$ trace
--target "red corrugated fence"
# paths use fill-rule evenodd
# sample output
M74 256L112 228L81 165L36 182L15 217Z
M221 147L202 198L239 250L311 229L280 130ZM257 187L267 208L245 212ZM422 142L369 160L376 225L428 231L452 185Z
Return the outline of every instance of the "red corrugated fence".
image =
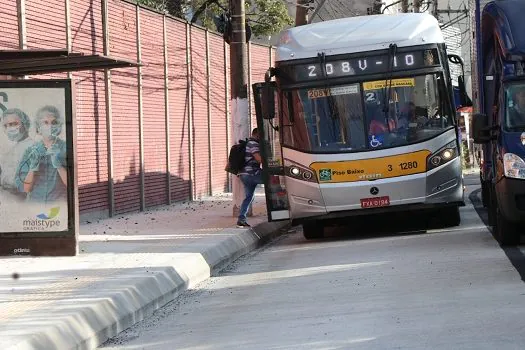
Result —
M76 90L75 101L76 107L79 201L81 214L90 212L117 214L228 191L228 177L224 169L231 140L228 121L229 77L229 59L228 48L221 36L184 22L120 0L108 0L107 30L109 56L135 61L140 57L142 68L112 69L107 80L103 71L84 71L71 74ZM32 49L68 49L68 34L72 52L104 55L104 7L102 1L69 0L69 15L64 0L25 0L25 15L18 16L17 0L0 0L0 49L20 49L26 47ZM251 44L251 66L252 82L259 81L270 64L269 47ZM66 72L30 78L67 78ZM19 27L25 28L22 33L17 32Z

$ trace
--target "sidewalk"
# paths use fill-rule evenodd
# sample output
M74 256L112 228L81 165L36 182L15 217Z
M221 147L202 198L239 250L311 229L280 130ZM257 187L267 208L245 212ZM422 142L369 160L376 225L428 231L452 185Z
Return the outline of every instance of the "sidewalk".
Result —
M92 349L149 315L173 299L183 291L193 287L234 260L271 238L280 234L286 223L267 223L264 195L258 194L254 203L253 215L249 220L254 229L239 229L234 226L236 221L231 215L231 197L227 195L204 199L199 202L182 203L145 212L82 224L80 228L80 253L77 257L39 258L19 257L1 258L0 279L0 349ZM18 279L13 278L14 273L20 274Z

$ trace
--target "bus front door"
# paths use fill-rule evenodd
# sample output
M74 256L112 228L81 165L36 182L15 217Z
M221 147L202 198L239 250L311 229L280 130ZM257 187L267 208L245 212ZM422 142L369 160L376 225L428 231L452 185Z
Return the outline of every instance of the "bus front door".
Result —
M254 101L256 113L258 132L259 130L263 173L263 179L265 191L268 219L269 222L286 220L290 220L288 196L286 191L282 151L280 140L280 131L279 127L280 123L278 103L275 82L269 83L257 83L253 84ZM273 108L269 108L268 104L273 105Z

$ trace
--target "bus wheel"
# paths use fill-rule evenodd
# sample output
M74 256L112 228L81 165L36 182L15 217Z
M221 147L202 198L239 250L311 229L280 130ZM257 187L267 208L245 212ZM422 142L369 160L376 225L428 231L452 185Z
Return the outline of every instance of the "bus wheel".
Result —
M311 222L302 225L303 229L303 234L305 238L309 240L312 239L319 239L324 237L324 226L318 222Z
M461 220L460 211L458 206L453 206L455 207L451 207L443 209L441 214L443 219L442 222L444 222L446 227L460 226Z
M496 205L496 215L495 230L494 228L496 238L501 246L514 246L520 244L520 232L516 224L506 219L501 213L500 209Z

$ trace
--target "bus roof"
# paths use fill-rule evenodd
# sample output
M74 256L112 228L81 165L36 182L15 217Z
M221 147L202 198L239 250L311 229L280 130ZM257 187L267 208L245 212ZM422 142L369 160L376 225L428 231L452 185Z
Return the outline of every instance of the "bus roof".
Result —
M424 13L400 13L391 15L375 15L361 16L338 19L290 28L281 33L276 52L276 61L280 61L316 57L319 51L324 51L326 55L331 55L378 50L388 48L391 43L395 43L399 47L438 43L443 43L444 39L437 20L431 15Z

